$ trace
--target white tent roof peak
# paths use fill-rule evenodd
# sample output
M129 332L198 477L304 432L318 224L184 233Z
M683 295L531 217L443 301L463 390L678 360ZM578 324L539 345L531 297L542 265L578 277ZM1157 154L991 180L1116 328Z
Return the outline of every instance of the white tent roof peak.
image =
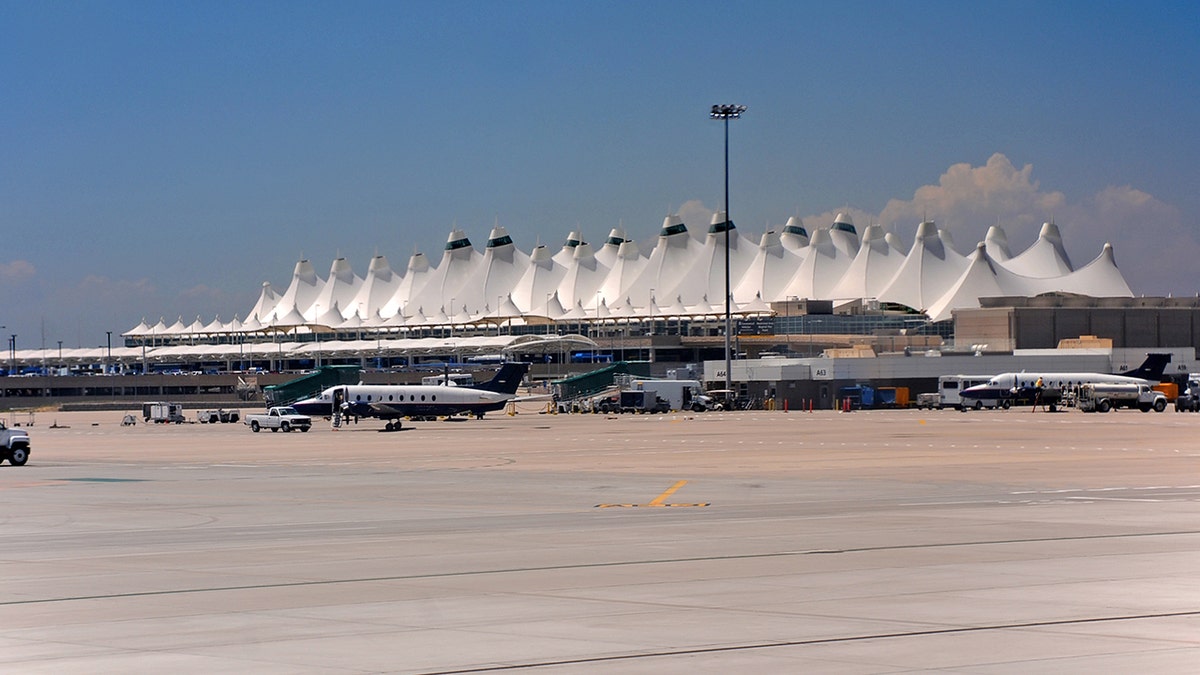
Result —
M829 249L832 249L833 245L831 235L829 229L822 228L813 232L810 240L809 247L814 249L826 251L832 253Z
M266 324L270 324L273 317L286 315L289 310L294 308L302 313L308 309L320 294L325 282L319 278L311 262L306 259L302 259L296 263L290 285L279 298L276 304L265 314L258 314L259 320Z
M864 229L862 245L838 283L829 292L834 299L852 299L870 297L875 297L886 287L903 263L904 254L891 246L881 225L873 224Z
M1039 231L1039 238L1044 238L1054 240L1056 240L1061 243L1062 239L1060 230L1054 222L1044 222Z
M917 310L925 310L932 306L953 287L970 265L969 261L944 242L936 224L928 220L919 224L917 235L912 247L895 275L878 295L879 300L898 303Z
M321 314L314 319L311 323L329 328L336 328L346 321L343 316L337 300L334 300Z
M586 242L583 242L574 248L573 258L576 260L585 260L594 259L595 256L591 245Z
M266 324L274 328L295 327L305 325L307 322L304 316L298 310L294 304L286 312L281 313L277 310L276 315Z
M612 228L608 237L600 248L595 253L598 260L604 265L611 268L620 254L620 247L627 241L622 227Z
M301 308L297 302L297 308L305 318L311 321L315 320L332 306L350 307L363 284L363 280L355 274L349 262L344 258L337 258L332 263L329 276L317 295L308 308ZM350 310L357 311L357 307Z
M1068 274L1074 270L1063 244L1060 232L1057 226L1050 222L1043 224L1037 240L1025 250L1002 263L1004 267L1020 275L1038 278L1049 278L1062 276Z
M331 263L330 277L337 277L340 281L348 282L353 280L354 276L351 264L343 257L338 257Z
M780 240L783 246L791 250L803 253L801 250L808 246L810 241L810 235L799 217L793 216L790 217L780 233Z
M835 218L832 225L828 229L832 243L843 253L852 257L857 253L860 243L858 233L849 215L840 212Z
M941 237L941 233L933 221L925 221L919 224L915 238L913 247L910 251L910 254L916 251L918 247L923 247L927 249L939 258L945 258L945 246Z
M563 266L567 265L573 254L575 248L583 242L582 234L577 230L572 230L559 251L553 255L554 260Z
M988 228L984 242L986 246L989 256L995 260L1002 262L1012 257L1005 231L999 225L993 225Z
M428 257L423 252L416 252L410 257L408 265L408 272L424 272L431 268Z
M371 260L368 267L368 273L379 278L389 277L394 273L387 258L383 255L375 255Z
M846 232L857 236L857 232L852 217L848 214L840 212L836 215L831 226L832 230Z
M996 296L1005 294L997 279L995 271L988 255L986 243L980 242L967 258L968 264L961 274L940 297L933 300L926 309L931 319L935 321L940 321L952 318L953 309L980 307L979 298Z
M447 242L444 248L445 251L449 252L464 248L469 248L471 245L469 239L463 230L453 227L447 238Z
M508 236L507 229L497 224L490 229L489 236L489 243L494 239L500 238Z
M681 217L677 214L670 214L664 218L663 224L659 234L660 238L667 238L682 233L686 233L687 229Z
M415 252L410 256L407 266L407 271L403 276L392 295L380 308L381 315L386 319L402 311L408 306L415 294L421 291L428 279L431 266L427 256L420 252Z
M318 281L316 270L309 260L305 259L301 259L295 264L293 276L296 278L310 282L314 282Z
M630 240L626 240L618 247L618 258L628 260L636 259L640 257L640 250L636 242Z
M123 337L135 337L144 335L149 333L150 329L146 322L145 318L144 316L138 325L122 334Z
M552 259L552 255L549 250L548 247L543 244L539 244L531 251L530 256L531 262L535 264L542 264Z
M709 234L718 233L735 227L733 223L729 221L725 211L715 211L710 221Z

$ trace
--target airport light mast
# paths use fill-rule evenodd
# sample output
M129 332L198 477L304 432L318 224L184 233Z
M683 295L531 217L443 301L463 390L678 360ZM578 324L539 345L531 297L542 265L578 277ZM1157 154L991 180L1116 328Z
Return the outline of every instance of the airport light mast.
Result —
M730 249L729 241L732 224L729 207L729 121L740 117L747 109L745 105L729 104L715 104L711 107L710 118L723 121L724 125L724 194L725 226L724 249L725 286L725 328L724 333L725 369L725 385L727 400L731 389L731 339L732 333L731 310Z

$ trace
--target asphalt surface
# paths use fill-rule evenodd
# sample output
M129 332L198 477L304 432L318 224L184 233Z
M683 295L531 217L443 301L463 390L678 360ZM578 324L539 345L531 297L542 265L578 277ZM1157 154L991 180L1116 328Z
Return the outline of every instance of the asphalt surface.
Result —
M531 409L512 417L412 423L392 434L367 421L334 432L323 421L308 433L252 433L242 425L119 426L121 413L39 413L30 431L34 448L26 467L0 467L0 672L351 673L571 672L672 673L1124 672L1195 673L1200 664L1200 415L1127 411L1098 415L1009 411L750 412L639 416L543 415Z

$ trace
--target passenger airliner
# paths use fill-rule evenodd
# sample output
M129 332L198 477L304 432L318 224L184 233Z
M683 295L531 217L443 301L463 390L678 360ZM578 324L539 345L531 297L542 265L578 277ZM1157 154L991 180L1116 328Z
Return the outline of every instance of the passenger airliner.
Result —
M1110 374L1090 372L1015 372L1003 373L990 378L988 382L962 390L960 394L965 407L972 407L974 401L991 400L1008 401L1014 399L1030 398L1040 381L1042 387L1061 391L1089 383L1109 383L1158 384L1167 365L1171 359L1171 354L1150 353L1142 364L1135 369L1117 374Z
M377 418L387 421L386 430L400 430L402 417L432 417L468 413L481 418L486 412L499 410L516 397L516 391L530 364L510 362L503 365L490 381L472 386L457 386L447 377L449 384L433 385L340 385L326 389L317 396L293 403L292 407L303 414L318 416Z

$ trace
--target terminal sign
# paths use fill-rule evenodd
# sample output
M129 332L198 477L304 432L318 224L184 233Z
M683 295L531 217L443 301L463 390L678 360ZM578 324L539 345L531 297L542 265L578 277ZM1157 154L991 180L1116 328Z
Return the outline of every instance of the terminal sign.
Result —
M736 323L736 329L738 334L749 335L771 335L775 333L773 317L759 317L738 319Z

